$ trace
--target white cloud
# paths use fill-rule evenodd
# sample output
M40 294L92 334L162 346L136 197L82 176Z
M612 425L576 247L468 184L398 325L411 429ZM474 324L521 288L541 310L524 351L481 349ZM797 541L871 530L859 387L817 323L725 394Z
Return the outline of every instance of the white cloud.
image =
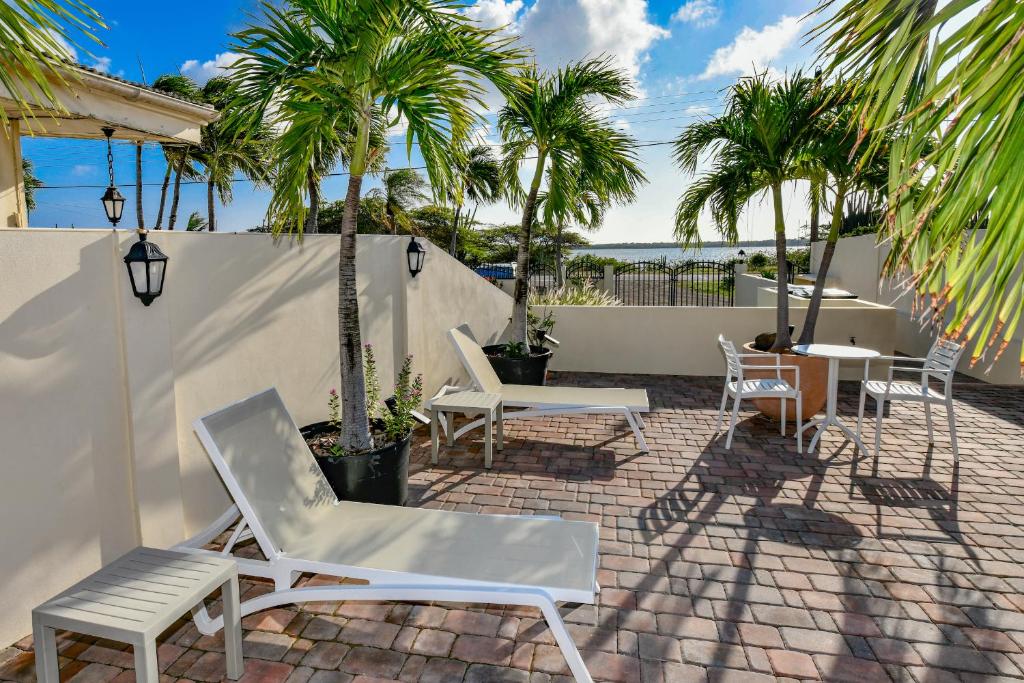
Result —
M59 55L73 62L77 62L78 58L77 50L62 36L56 32L51 30L46 30L49 36L56 44L61 54ZM49 46L45 46L44 49L49 49Z
M191 78L201 85L205 83L214 77L227 75L232 65L243 56L239 54L230 52L216 54L214 59L202 62L192 59L185 61L180 68L181 73Z
M77 164L71 167L71 174L76 177L92 176L98 169L96 166L88 164Z
M716 25L721 15L721 11L714 0L689 0L678 8L671 18L673 22L690 23L699 28L704 28Z
M109 73L112 61L111 57L100 57L96 59L95 63L91 65L91 68L102 73Z
M519 28L526 44L534 48L539 66L550 69L589 56L608 55L632 77L637 78L642 64L647 60L647 52L656 41L669 36L669 31L649 21L647 0L537 0L521 19Z
M745 26L730 45L716 49L708 62L701 78L708 79L720 76L743 75L767 69L785 52L795 46L803 31L803 20L796 16L783 16L777 23L764 26L760 31Z
M514 24L524 5L522 0L480 0L475 4L468 7L464 10L464 15L478 22L484 26L495 28Z

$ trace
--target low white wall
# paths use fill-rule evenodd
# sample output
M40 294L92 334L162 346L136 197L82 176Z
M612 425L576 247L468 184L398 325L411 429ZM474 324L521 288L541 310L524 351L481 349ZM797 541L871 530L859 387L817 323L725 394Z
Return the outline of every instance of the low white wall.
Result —
M829 280L835 282L835 286L852 291L865 300L893 307L897 311L895 326L896 348L900 351L917 357L925 354L940 331L935 325L921 325L920 312L927 311L927 302L917 300L901 278L883 277L883 266L889 251L888 243L877 244L874 234L839 239L829 270ZM999 359L993 365L991 352L971 367L969 359L973 351L973 346L961 361L959 372L995 384L1023 385L1020 364L1021 350L1024 343L1024 330L1020 330ZM815 242L811 247L812 270L817 272L824 246L824 242Z
M190 426L195 417L270 386L276 386L300 424L326 418L328 389L338 386L337 235L309 236L301 242L258 234L152 232L149 237L170 257L164 295L147 308L132 296L122 258L136 238L133 232L38 230L0 230L0 266L4 295L0 300L0 443L5 454L5 476L0 478L0 509L6 522L0 528L0 643L11 643L30 632L30 608L140 543L166 547L202 529L227 506L227 496ZM512 299L430 244L423 273L411 279L406 264L407 237L359 236L357 264L363 342L374 343L383 386L389 390L397 363L410 351L430 393L443 383L465 381L444 335L449 327L467 321L480 336L494 338L506 327Z
M564 371L715 376L724 374L724 363L716 339L720 333L739 344L751 341L757 334L775 329L775 309L762 307L596 307L557 306L550 308L556 319L555 333L561 344L551 360L551 369ZM895 311L888 307L832 308L827 302L820 311L816 339L820 343L850 344L850 337L855 337L857 345L892 354ZM843 369L841 377L854 379L862 376L863 366L854 365ZM806 310L794 308L791 312L792 322L800 329ZM877 372L884 374L880 365Z

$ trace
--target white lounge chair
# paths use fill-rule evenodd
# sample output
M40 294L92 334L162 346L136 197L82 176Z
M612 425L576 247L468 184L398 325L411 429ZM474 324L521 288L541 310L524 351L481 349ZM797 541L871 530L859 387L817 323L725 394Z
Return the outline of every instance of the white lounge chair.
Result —
M638 447L643 452L650 451L642 431L645 425L640 413L650 412L647 390L639 389L567 387L502 384L466 324L449 330L449 337L476 390L501 395L504 408L523 408L519 410L504 413L504 420L567 414L622 414L632 430ZM478 420L465 425L454 433L455 438L482 425L484 420ZM439 394L466 389L457 387L444 387ZM446 434L450 425L442 421Z
M541 610L577 681L592 681L558 611L556 602L595 604L598 528L594 523L525 516L489 515L364 504L337 500L275 389L270 389L196 420L193 427L235 503L212 526L175 549L235 557L241 574L273 579L274 591L241 603L242 615L285 604L313 601L402 601L474 603L532 606ZM294 587L302 572L369 581L368 585ZM193 611L198 630L209 635L223 627L222 618L211 619L203 607ZM266 561L232 555L238 541L254 537ZM201 549L240 518L223 551Z

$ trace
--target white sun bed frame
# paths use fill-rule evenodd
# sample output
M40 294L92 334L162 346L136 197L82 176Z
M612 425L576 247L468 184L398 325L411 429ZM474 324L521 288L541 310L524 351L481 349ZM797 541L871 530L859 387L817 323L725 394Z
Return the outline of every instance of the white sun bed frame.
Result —
M504 408L523 408L510 412L504 412L504 420L572 414L621 414L630 426L640 452L650 452L642 430L646 427L641 414L650 411L646 390L633 390L614 388L588 388L512 385L502 384L468 326L464 324L448 331L448 335L461 362L471 379L473 387L444 386L431 400L453 392L471 390L502 395ZM482 418L457 429L454 434L455 439L485 423ZM446 435L450 432L447 419L439 418Z
M557 609L556 602L595 604L599 588L596 581L598 532L597 524L534 516L485 515L337 501L276 390L272 388L195 420L193 427L234 502L219 518L204 531L174 547L178 551L232 557L238 564L239 574L272 579L274 591L240 603L242 616L281 605L329 601L389 601L473 603L537 607L542 613L577 682L592 683L592 679ZM305 545L329 554L332 534L339 545L358 535L370 535L375 543L354 541L338 553L354 555L352 564L297 556ZM369 584L293 587L302 573L366 580ZM208 636L223 628L223 616L211 618L202 604L192 611L198 631ZM543 579L534 584L521 580L470 579L475 569L483 574L526 572ZM232 552L240 542L254 537L267 561L237 556ZM454 576L408 569L433 559L453 569ZM221 551L203 549L237 521L231 536ZM215 434L210 421L221 422L228 416L228 434ZM546 558L535 563L507 561L525 555ZM365 558L383 553L387 560L380 567ZM291 542L286 539L294 530L312 532ZM431 543L415 543L425 529L431 533ZM457 551L445 560L445 540ZM402 539L395 543L381 542L390 533ZM300 548L294 555L287 552L288 545ZM377 525L368 532L363 519ZM429 551L416 554L412 546L418 546Z

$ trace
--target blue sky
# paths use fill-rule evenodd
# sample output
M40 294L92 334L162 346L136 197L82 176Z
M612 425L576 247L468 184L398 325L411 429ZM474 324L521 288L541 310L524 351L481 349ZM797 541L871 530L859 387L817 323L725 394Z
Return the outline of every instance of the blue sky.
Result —
M609 54L634 77L641 99L611 113L610 117L644 144L671 141L687 123L721 109L722 89L753 68L783 71L812 63L813 50L805 44L805 33L814 23L803 16L815 5L814 0L479 0L465 11L483 23L509 26L535 50L539 66L550 69L588 55ZM164 4L117 0L92 0L111 28L102 35L107 47L78 51L79 61L129 79L151 81L160 74L182 72L202 80L220 71L220 65L231 64L230 33L241 28L258 5L251 0L178 0L171 15ZM690 180L671 165L670 145L651 144L641 149L641 156L649 181L633 205L613 208L601 230L590 237L595 242L671 240L674 205ZM55 186L106 185L105 151L101 142L24 139L24 152L47 184ZM99 200L102 187L56 187L38 191L39 206L30 218L32 226L103 227L105 222ZM218 210L218 222L221 230L245 230L261 222L269 194L237 182L233 203ZM164 161L155 145L144 156L145 208L148 223L155 221ZM748 210L740 236L760 240L771 235L770 212L757 204ZM133 152L129 146L115 147L117 181L126 195L134 198ZM193 209L205 214L205 187L198 185L183 189L181 222ZM807 214L799 189L787 197L787 215L793 236ZM477 218L494 222L515 222L516 214L504 206L481 207ZM388 164L393 167L420 164L415 152L409 160L397 137ZM343 178L327 180L324 195L329 200L343 197ZM134 227L134 206L126 206L124 227ZM704 236L713 239L715 234L708 222ZM496 139L486 129L480 133L492 142Z

